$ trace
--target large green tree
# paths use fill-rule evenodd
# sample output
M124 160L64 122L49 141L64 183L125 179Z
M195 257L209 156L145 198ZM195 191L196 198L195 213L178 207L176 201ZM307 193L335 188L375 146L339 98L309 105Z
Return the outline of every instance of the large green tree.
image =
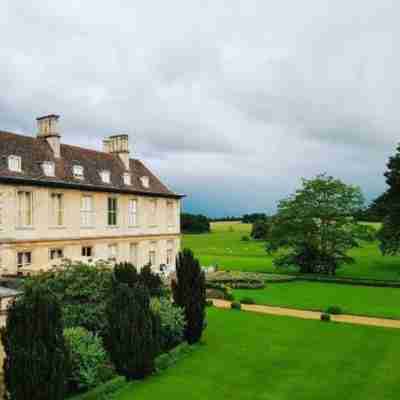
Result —
M394 156L390 157L387 166L387 171L384 173L388 187L386 192L383 196L383 208L385 217L384 218L382 227L378 235L380 242L380 247L383 254L392 255L400 254L400 145L399 145Z
M316 273L335 274L337 267L354 261L348 254L349 249L359 246L362 240L371 239L371 232L369 228L358 223L354 216L363 206L363 197L358 187L347 185L337 179L324 175L319 175L313 179L302 179L302 188L298 190L292 195L279 203L278 211L274 220L267 245L267 250L271 252L281 250L275 260L276 266L291 267L298 267L302 273Z
M177 279L172 281L172 289L175 304L179 306L184 310L186 322L185 333L185 337L189 344L194 344L200 340L204 327L206 298L205 277L198 260L194 256L192 250L185 249L178 254L176 262L176 271Z
M69 363L68 354L64 340L61 307L55 296L43 285L35 285L26 289L25 293L14 301L8 311L6 327L2 329L2 342L5 350L4 371L4 377L8 400L61 400L65 398L67 378L69 371Z

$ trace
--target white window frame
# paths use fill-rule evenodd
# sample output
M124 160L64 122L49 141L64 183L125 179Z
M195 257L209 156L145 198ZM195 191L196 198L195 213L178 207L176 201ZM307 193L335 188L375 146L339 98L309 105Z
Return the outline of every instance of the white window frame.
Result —
M81 249L81 256L86 258L90 258L94 257L94 247L89 245L87 246L82 246ZM86 254L88 253L87 249L90 249L90 255Z
M170 200L167 200L166 206L167 208L167 223L168 227L174 227L175 225L175 211L174 202Z
M74 178L80 179L84 179L84 167L81 165L73 165L73 174Z
M88 228L90 228L94 226L94 197L91 195L83 194L81 197L81 211L80 209L81 217L81 227ZM88 199L88 201L85 200Z
M8 168L10 171L17 172L21 172L22 170L22 160L20 156L12 155L11 154L8 158Z
M111 196L107 197L107 225L110 227L118 227L119 211L118 197L114 196ZM110 207L111 203L109 202L115 202L115 207Z
M62 248L50 248L49 251L49 259L50 261L59 259L63 259L64 257L64 249ZM54 257L53 255L54 253Z
M138 243L136 242L130 244L130 261L136 268L138 265Z
M129 186L132 184L131 174L126 172L126 173L123 174L123 177L124 185Z
M158 200L156 199L150 199L149 201L150 205L149 214L149 226L152 227L156 227L157 225L157 218L158 204Z
M173 265L174 263L174 249L175 245L174 240L167 240L166 259L166 265Z
M17 227L33 227L34 208L33 205L33 192L28 190L17 190ZM26 200L28 197L29 194L30 201L29 206L29 210L27 207Z
M149 188L150 186L150 180L148 176L143 176L140 178L142 186L145 188Z
M113 243L108 245L108 259L112 259L117 260L118 258L118 244Z
M111 180L111 174L109 170L104 170L100 172L101 179L103 183L109 184Z
M137 210L138 212L138 200L135 198L130 198L128 201L128 226L131 227L137 227L138 225Z
M151 243L150 241L149 257L148 262L152 267L155 266L156 266L157 260L157 243L156 241L152 241Z
M31 266L33 257L32 251L26 250L22 250L24 251L17 251L17 267L18 269ZM20 260L20 256L21 258L21 263ZM29 258L29 263L28 260L28 256Z
M50 206L51 218L51 223L53 227L63 227L64 225L65 220L64 215L64 194L59 192L53 192L50 194L51 208Z
M55 163L51 161L46 161L42 163L42 168L45 175L50 177L54 177L55 175Z

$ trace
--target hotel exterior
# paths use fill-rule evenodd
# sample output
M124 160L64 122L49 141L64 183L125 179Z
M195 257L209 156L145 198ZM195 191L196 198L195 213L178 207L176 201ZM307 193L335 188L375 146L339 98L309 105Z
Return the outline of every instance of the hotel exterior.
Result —
M182 196L171 191L139 160L129 158L129 135L114 135L104 140L103 152L62 144L58 128L59 116L49 115L37 119L38 131L35 137L0 131L0 274L5 275L32 274L43 271L65 259L88 261L98 260L129 261L139 268L150 262L152 266L173 265L180 246L180 203Z

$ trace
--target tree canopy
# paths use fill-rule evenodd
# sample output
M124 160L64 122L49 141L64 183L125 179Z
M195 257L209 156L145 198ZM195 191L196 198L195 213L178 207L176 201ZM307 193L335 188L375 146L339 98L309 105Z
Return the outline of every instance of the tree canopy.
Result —
M181 231L184 233L206 233L210 232L210 221L206 216L202 215L196 215L184 213L181 216Z
M286 267L294 266L299 268L301 272L316 272L330 274L334 274L337 268L344 264L354 262L348 254L349 249L359 246L362 239L371 239L371 228L358 223L354 216L363 207L363 197L359 188L345 184L339 180L325 175L319 175L313 179L302 179L302 188L298 190L288 198L281 201L278 206L278 211L275 217L267 244L267 251L272 252L283 249L275 260L276 265Z

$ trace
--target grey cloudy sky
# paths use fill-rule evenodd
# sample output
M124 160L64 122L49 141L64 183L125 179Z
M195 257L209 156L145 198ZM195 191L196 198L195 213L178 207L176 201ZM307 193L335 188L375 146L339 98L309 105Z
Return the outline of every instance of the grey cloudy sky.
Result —
M34 134L36 117L48 113L61 113L63 142L100 148L103 136L124 131L130 134L133 152L150 166L174 189L190 196L185 202L185 209L212 215L235 214L258 210L273 211L277 201L299 185L300 177L310 177L322 171L361 186L367 198L372 198L384 189L383 173L387 159L400 139L400 2L383 0L290 0L134 1L71 0L55 1L1 0L0 8L0 129Z

